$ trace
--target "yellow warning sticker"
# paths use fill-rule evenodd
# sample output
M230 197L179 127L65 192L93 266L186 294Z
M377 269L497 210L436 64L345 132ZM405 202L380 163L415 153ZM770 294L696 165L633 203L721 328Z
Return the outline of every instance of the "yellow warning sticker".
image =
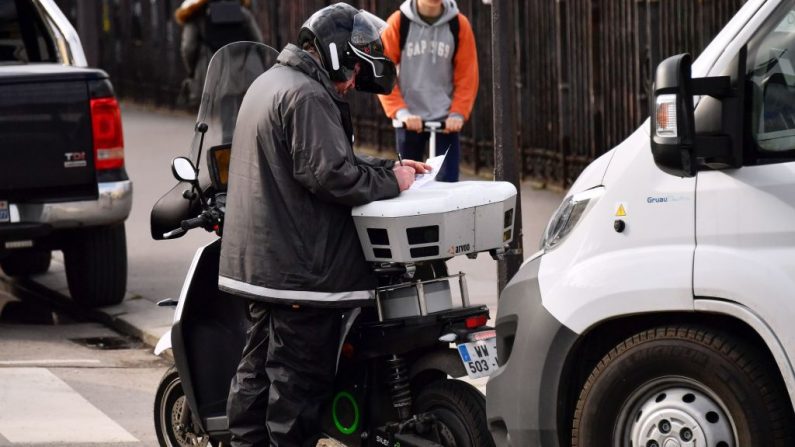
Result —
M619 203L621 204L618 204L617 209L615 215L617 217L625 217L627 214L625 205L623 203Z

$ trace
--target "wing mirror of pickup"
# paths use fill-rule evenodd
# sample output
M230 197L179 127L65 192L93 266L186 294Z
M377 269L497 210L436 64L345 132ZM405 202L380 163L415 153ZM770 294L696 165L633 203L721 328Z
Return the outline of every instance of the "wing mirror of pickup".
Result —
M651 149L656 165L665 172L682 177L693 177L701 166L720 167L738 167L742 165L742 89L732 88L732 79L728 76L701 78L692 78L691 71L692 60L689 54L681 54L666 59L659 64L655 74L651 107ZM719 129L706 132L699 131L699 115L695 114L694 96L709 96L718 100L722 107L709 109L710 113L721 114ZM705 117L704 121L714 121L716 117Z
M172 162L172 173L177 180L192 183L196 181L198 177L197 175L197 171L192 162L187 157L177 157Z

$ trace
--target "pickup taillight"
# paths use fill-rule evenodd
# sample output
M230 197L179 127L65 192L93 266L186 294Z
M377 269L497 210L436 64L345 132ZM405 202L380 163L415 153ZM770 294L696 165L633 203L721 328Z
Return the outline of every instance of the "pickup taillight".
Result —
M93 143L95 166L97 170L117 169L124 167L123 133L120 109L117 100L113 97L106 97L102 98L95 98L90 100L91 118L93 134Z

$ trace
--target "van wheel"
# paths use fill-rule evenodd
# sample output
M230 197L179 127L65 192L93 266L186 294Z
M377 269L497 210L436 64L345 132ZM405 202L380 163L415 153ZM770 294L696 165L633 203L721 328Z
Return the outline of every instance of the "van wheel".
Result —
M432 382L421 389L414 403L415 413L431 413L437 418L441 440L441 445L445 447L491 447L495 445L487 426L485 402L485 397L473 386L459 380L446 379Z
M638 447L694 446L717 447L762 446L779 447L795 445L793 434L792 410L787 393L774 365L754 348L728 335L703 328L688 326L654 328L635 335L613 348L593 370L581 390L573 419L572 446L583 447L633 446Z
M126 240L124 224L110 226L81 229L69 233L70 240L64 251L64 260L69 291L74 301L85 306L94 307L118 304L123 300L126 291L127 271L127 261Z
M50 266L51 258L51 250L36 250L30 249L11 252L7 257L3 258L0 264L4 273L9 276L14 277L24 277L43 273L47 272Z

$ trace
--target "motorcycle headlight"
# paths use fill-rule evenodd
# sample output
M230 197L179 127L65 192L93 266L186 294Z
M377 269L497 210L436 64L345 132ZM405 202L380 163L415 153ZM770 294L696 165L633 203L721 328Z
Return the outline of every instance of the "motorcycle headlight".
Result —
M541 249L548 250L557 246L570 233L590 207L590 205L601 197L604 191L604 187L597 187L592 189L570 196L561 204L551 219L546 229L540 245Z

